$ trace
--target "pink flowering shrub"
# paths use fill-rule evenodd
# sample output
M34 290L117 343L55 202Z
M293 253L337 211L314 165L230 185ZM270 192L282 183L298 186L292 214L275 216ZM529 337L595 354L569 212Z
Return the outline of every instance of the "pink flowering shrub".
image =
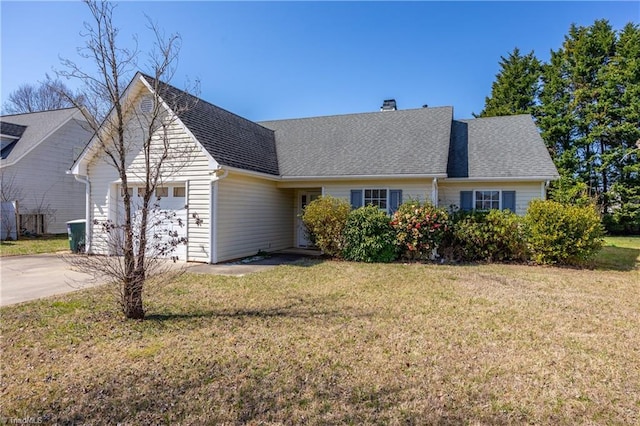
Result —
M391 221L392 226L396 232L396 242L403 258L410 260L426 260L431 259L435 249L437 249L449 228L449 219L447 211L436 207L429 203L420 203L419 201L411 200L402 204L394 214Z

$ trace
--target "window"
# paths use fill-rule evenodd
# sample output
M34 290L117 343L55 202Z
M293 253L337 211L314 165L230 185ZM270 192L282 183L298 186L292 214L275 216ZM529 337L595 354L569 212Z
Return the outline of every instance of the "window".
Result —
M402 203L402 189L355 189L351 191L351 206L355 209L367 205L373 205L381 209L390 214L393 214Z
M474 191L460 191L460 209L464 211L477 210L486 211L492 209L498 209L509 210L515 213L516 211L516 191L510 190L476 190Z
M183 186L179 186L181 187L173 187L173 197L184 198L185 196L185 187Z
M170 189L167 187L157 187L155 193L156 197L159 198L164 198L168 197L168 193L169 193L168 189Z
M127 190L127 192L131 198L133 195L133 189L132 187L128 187ZM123 197L124 197L124 192L125 194L124 188L122 185L120 188L120 196Z
M364 205L373 205L383 210L387 210L387 189L364 189Z
M144 197L145 193L145 188L141 187L138 187L137 189L137 193L138 197Z
M483 210L500 209L500 191L475 191L475 210Z

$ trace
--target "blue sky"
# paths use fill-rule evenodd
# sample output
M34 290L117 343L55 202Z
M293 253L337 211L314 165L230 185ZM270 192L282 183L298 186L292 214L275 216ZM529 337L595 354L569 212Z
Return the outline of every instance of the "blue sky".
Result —
M550 50L559 49L571 23L588 26L598 19L606 19L618 30L628 22L640 23L640 2L248 2L147 2L119 2L115 15L116 25L121 28L120 43L129 45L133 34L137 34L143 51L150 45L151 34L145 27L145 12L167 33L179 33L183 38L177 74L171 84L183 89L187 80L201 80L201 98L250 119L262 120L377 111L385 98L395 98L400 109L452 105L457 118L469 118L473 112L480 112L499 68L499 59L516 47L526 53L533 50L540 59L548 60ZM77 59L76 47L83 45L82 24L89 19L87 7L79 2L12 2L3 0L0 4L1 24L1 97L4 104L9 93L23 83L35 83L60 65L59 56ZM144 70L144 59L141 55L140 67Z

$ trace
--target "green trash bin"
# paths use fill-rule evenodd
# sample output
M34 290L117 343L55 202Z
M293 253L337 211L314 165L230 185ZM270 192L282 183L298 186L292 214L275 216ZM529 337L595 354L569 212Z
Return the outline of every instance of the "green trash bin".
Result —
M86 219L80 219L67 222L67 227L70 246L70 250L74 253L83 253L85 250L85 241Z

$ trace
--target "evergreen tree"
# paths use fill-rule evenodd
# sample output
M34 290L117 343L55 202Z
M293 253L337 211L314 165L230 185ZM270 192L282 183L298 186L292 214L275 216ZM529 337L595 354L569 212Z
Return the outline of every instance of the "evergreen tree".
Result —
M590 195L596 198L609 223L628 230L639 228L638 216L634 209L640 208L638 200L639 190L638 149L635 144L640 138L640 32L636 25L629 24L617 34L606 20L600 20L588 27L572 25L561 48L557 51L551 51L551 61L543 67L542 84L536 116L542 135L550 150L561 174L566 177L586 184Z
M640 233L640 72L640 27L628 23L619 34L616 46L616 51L607 69L607 88L613 101L610 113L613 122L612 133L618 143L603 155L603 161L609 172L613 183L608 194L612 212L605 217L607 226L611 231L626 233Z
M496 80L492 85L491 97L485 97L485 106L481 113L473 116L480 117L500 116L532 113L538 95L541 72L541 63L535 56L533 51L523 57L517 47L506 57L501 57L500 64L500 71L496 76Z

